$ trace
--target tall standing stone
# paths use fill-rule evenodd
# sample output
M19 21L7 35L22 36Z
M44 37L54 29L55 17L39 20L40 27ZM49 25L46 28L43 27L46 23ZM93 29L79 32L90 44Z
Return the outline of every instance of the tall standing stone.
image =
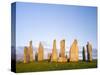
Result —
M60 53L59 57L58 62L66 62L67 60L67 59L65 55L65 40L61 40L60 43Z
M30 41L29 44L29 48L27 49L29 49L30 61L31 63L33 60L33 52L32 41Z
M43 61L44 56L43 47L41 43L42 42L40 42L38 50L38 61Z
M57 53L56 44L56 40L54 40L53 43L53 47L52 51L51 60L53 62L57 62Z
M29 50L28 52L28 47L24 47L24 63L28 63L30 61Z
M65 57L65 40L61 40L60 45L60 51L61 57Z
M86 51L84 46L83 49L82 53L83 57L83 61L86 61Z
M79 55L78 49L79 51L78 47L77 40L74 40L74 41L71 46L69 56L69 61L76 62L79 60L78 54Z
M88 41L86 46L87 48L87 57L88 61L92 61L92 46Z

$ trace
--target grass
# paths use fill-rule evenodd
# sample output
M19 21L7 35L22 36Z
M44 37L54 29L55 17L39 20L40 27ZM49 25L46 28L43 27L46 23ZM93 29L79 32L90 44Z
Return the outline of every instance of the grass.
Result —
M70 62L62 63L58 63L54 62L56 63L52 62L45 61L41 62L33 62L26 64L25 64L21 62L17 62L16 65L16 71L17 73L26 72L33 72L42 71L46 71L59 70L64 70L77 69L81 69L92 68L96 68L97 66L97 60L93 60L92 62L86 62L82 61L76 62Z

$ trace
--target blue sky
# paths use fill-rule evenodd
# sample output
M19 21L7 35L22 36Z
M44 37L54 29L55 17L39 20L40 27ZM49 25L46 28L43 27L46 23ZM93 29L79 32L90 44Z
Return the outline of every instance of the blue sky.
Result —
M78 40L78 44L79 46L83 46L86 45L87 41L90 41L92 43L93 47L93 48L97 48L97 8L95 7L77 6L66 5L48 4L30 3L23 3L18 2L17 4L16 2L16 45L19 46L24 46L28 45L28 43L31 39L33 42L33 46L39 47L38 46L40 41L42 42L45 47L52 48L52 44L54 39L56 39L57 43L57 47L59 48L60 44L60 40L65 39L66 43L66 47L70 47L70 46L75 38L76 39Z

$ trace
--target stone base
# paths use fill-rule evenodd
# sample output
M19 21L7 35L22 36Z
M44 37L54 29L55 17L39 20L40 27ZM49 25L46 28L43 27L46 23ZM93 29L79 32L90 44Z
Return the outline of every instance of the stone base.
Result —
M72 58L74 59L69 59L70 62L78 62L78 59L76 59Z
M59 57L58 62L67 62L67 58L65 57Z

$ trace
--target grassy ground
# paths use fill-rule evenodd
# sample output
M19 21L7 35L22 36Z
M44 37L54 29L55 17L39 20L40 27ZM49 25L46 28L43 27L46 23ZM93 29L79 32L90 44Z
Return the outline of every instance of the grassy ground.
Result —
M43 71L56 70L64 70L75 69L79 69L92 68L96 68L97 66L97 60L93 60L92 62L85 62L81 61L77 62L73 62L59 63L49 62L45 61L41 62L33 62L26 64L19 62L16 63L16 71L17 73L22 72L32 72Z

